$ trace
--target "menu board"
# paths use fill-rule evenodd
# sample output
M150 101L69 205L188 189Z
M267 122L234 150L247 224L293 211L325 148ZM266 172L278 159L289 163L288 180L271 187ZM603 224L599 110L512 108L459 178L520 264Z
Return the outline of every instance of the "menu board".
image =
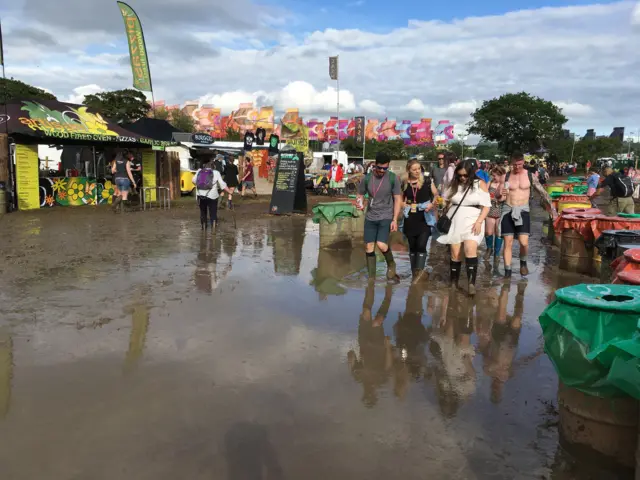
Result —
M153 151L143 151L142 156L142 171L143 187L157 187L156 166L156 153ZM154 189L150 191L150 201L156 201L156 190Z
M270 208L270 213L275 214L288 214L293 212L306 213L307 207L307 202L305 188L304 165L304 156L301 152L289 151L279 153L278 162L276 168Z
M39 188L39 163L37 145L23 145L17 144L15 150L16 179L18 202L18 208L21 210L31 210L40 208Z

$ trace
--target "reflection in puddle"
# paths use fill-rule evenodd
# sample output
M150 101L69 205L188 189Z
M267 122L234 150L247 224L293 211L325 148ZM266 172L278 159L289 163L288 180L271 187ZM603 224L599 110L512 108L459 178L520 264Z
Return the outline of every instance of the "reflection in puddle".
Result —
M11 402L13 375L13 340L7 331L0 329L0 420L6 417L9 412Z

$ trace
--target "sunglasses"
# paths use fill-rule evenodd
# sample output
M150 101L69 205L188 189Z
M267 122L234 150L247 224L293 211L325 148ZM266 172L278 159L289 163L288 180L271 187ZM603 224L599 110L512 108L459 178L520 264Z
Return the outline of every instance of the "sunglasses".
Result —
M384 167L376 165L373 167L377 170L382 171L386 171L390 168L387 166L388 167Z
M467 174L457 174L457 177L460 178L467 178L470 176Z

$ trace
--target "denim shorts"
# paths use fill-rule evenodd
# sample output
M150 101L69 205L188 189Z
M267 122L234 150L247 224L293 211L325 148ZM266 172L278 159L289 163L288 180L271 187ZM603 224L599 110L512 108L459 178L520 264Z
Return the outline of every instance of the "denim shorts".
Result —
M364 240L365 244L379 242L387 244L389 239L392 220L371 220L365 219L364 230Z
M116 178L115 181L119 191L125 193L123 192L127 192L130 190L131 184L130 179L126 178Z
M243 184L243 186L249 189L253 189L254 187L254 182L250 181L244 181Z

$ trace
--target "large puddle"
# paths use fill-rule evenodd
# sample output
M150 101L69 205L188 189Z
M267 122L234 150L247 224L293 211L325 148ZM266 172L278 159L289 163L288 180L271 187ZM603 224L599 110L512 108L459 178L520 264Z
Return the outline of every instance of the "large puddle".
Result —
M384 478L491 479L590 478L558 447L555 372L544 353L537 318L559 287L586 280L559 274L554 259L536 231L532 240L531 275L505 284L490 264L481 265L476 299L447 289L448 261L443 247L430 246L429 281L419 288L410 286L407 252L396 251L403 279L399 285L367 285L362 251L318 251L318 228L305 218L266 219L222 225L215 236L201 234L194 219L154 214L116 218L105 225L105 216L85 217L76 231L69 232L72 223L52 222L44 215L11 219L14 236L2 231L7 260L0 280L3 315L0 324L0 479L367 479Z

